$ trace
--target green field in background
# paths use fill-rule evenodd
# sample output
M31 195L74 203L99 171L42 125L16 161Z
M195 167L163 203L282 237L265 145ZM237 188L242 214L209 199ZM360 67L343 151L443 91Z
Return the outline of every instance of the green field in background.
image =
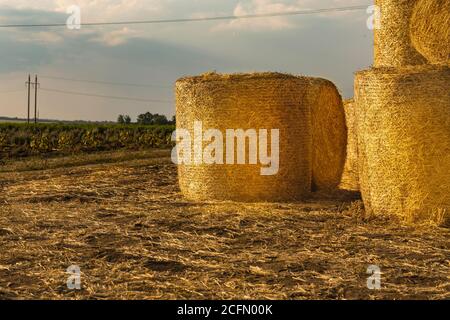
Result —
M84 152L118 150L122 149L135 150L142 150L154 148L166 148L171 146L171 135L175 127L172 125L140 125L132 124L128 125L108 124L67 124L51 123L39 124L15 123L0 123L0 158L9 158L24 157L36 155L67 154L75 154Z

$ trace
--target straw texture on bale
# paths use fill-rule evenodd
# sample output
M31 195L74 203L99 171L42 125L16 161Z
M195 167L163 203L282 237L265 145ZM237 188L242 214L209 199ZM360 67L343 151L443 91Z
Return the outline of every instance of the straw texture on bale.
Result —
M367 212L377 215L395 214L411 222L420 220L447 224L449 220L450 206L450 92L448 88L450 81L450 69L446 66L424 65L415 67L374 69L357 73L355 81L355 95L358 135L359 177L362 196Z
M376 0L376 4L380 7L381 11L380 24L380 29L374 29L374 67L383 67L415 65L423 64L427 62L425 58L413 47L410 35L410 22L414 7L418 0Z
M344 107L346 120L347 130L347 146L346 159L344 169L342 176L341 182L339 186L341 189L353 191L359 191L358 166L357 136L356 120L355 109L355 104L353 99L349 99L344 101Z
M442 63L449 63L450 57L450 0L419 0L415 6L411 21L411 38L414 46L429 62L437 64Z
M347 139L347 130L345 122L345 116L342 98L334 84L327 80L313 78L309 78L310 84L307 93L308 96L306 100L311 107L312 123L313 154L312 165L312 191L330 191L338 188L341 178L345 162Z
M275 175L262 176L260 172L261 164L254 165L246 164L217 164L209 165L205 164L189 165L182 164L178 165L180 189L187 198L193 200L231 200L248 202L301 200L311 192L313 176L313 159L316 149L313 148L313 118L321 118L312 112L315 103L329 103L328 113L333 113L337 109L333 104L342 104L341 99L333 84L327 80L274 73L265 73L220 75L213 72L199 76L180 79L176 82L177 128L188 129L193 136L193 121L203 121L203 131L210 129L218 129L225 134L226 129L267 129L270 136L270 129L279 129L279 172ZM324 115L322 125L328 128L328 137L333 140L336 135L334 123L328 124L328 119L339 118L340 114ZM340 156L338 151L335 155L325 155L318 160L339 163L332 158ZM320 173L320 182L334 180L326 173ZM336 96L328 101L334 89ZM345 123L337 130L345 131ZM323 152L335 151L332 148ZM323 93L324 97L317 97Z

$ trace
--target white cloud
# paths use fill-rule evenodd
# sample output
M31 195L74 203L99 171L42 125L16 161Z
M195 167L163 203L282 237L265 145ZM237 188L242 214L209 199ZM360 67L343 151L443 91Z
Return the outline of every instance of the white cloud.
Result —
M41 0L37 1L29 0L0 0L0 7L7 7L15 9L30 9L66 13L67 8L73 5L77 5L81 8L82 16L89 20L104 21L115 19L141 18L145 16L159 14L164 10L167 0L85 0Z
M212 5L210 0L76 0L0 0L0 6L18 9L32 9L63 14L66 15L67 8L75 4L81 7L81 22L98 22L159 19L169 18L198 17L225 15L233 15L238 16L256 14L264 14L312 9L337 7L368 4L369 0L238 0L230 4L229 0L215 0ZM221 32L245 30L259 32L297 28L301 25L302 21L301 17L288 17L274 17L247 19L242 19L213 23L210 30L214 32ZM86 27L72 31L71 36L76 36L80 34L94 34L97 41L109 46L113 46L126 43L127 39L157 37L156 28L149 28L145 26L131 25L124 29L120 26L104 28L90 28ZM317 14L318 17L330 17L338 19L352 19L352 12ZM37 35L43 41L55 41L56 37ZM24 40L34 40L29 36L18 36ZM162 29L163 25L159 25L157 31ZM168 30L174 25L167 25ZM54 30L57 32L61 34L62 30ZM176 27L185 28L181 25ZM211 11L212 7L216 11Z
M161 17L167 9L168 0L57 0L41 0L37 1L29 0L0 0L0 8L4 8L20 10L36 10L63 14L63 18L66 14L69 19L69 14L66 13L68 8L74 5L80 6L81 12L81 22L98 22L121 21L151 19ZM143 29L131 26L127 28L117 27L106 28L104 29L82 28L63 35L64 29L56 29L52 30L53 35L49 32L33 32L31 35L23 32L19 29L15 31L20 41L32 41L37 40L41 42L55 42L66 36L73 36L89 34L97 34L96 41L102 42L106 45L111 46L123 44L129 39L135 38L140 36L144 38L145 36L144 32L138 32ZM27 21L27 17L20 15L20 21L16 19L13 23L18 23L37 22L35 21ZM63 23L66 21L46 21L40 20L39 23L52 22ZM3 17L4 20L10 17Z
M315 9L334 8L358 5L364 5L368 3L367 0L301 0L291 1L263 0L251 0L249 1L242 1L238 3L234 9L233 15L237 16L257 14L265 14ZM245 29L246 30L259 31L288 29L298 27L299 23L286 16L284 17L275 17L231 20L233 21L223 22L212 28L212 31L239 30ZM329 12L316 15L323 17L325 16L332 17L338 16L343 18L352 14L350 11L348 12Z
M261 30L261 29L265 30L269 29L274 30L284 29L293 27L289 20L283 17L272 17L268 18L240 19L221 23L214 27L213 31L233 30L240 29ZM275 2L271 0L253 0L250 2L239 2L236 6L233 13L234 16L240 16L254 14L265 14L277 12L286 12L299 10L297 4L290 5L280 2Z
M130 19L140 19L158 16L164 12L166 1L162 0L98 0L94 1L90 0L76 0L75 4L80 6L83 15L87 21L129 20ZM56 0L58 6L56 10L64 12L67 7L74 4L73 0Z

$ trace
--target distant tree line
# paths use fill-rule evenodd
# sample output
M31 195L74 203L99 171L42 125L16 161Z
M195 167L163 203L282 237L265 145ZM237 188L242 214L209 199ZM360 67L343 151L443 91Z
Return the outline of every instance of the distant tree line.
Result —
M119 115L117 121L120 124L130 124L131 122L131 117L128 115Z
M136 123L140 125L162 125L175 124L176 120L174 115L171 120L170 119L169 121L165 115L161 115L157 113L155 114L149 113L151 112L146 112L146 113L138 115ZM128 115L119 115L117 121L117 123L122 124L131 124L132 122L131 117Z

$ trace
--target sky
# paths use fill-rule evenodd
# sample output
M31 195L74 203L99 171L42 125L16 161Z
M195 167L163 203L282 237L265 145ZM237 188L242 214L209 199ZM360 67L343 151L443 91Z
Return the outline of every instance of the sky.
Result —
M366 23L370 16L364 9L358 11L223 21L192 22L165 24L82 27L78 30L71 30L66 27L0 28L0 116L26 117L27 109L26 81L29 73L39 77L38 105L40 118L70 120L115 121L119 114L129 114L134 120L138 114L148 112L164 114L170 117L174 114L174 82L180 77L214 71L226 73L262 71L272 71L327 78L335 83L345 99L353 96L353 75L355 71L370 67L373 59L373 36ZM0 24L28 24L65 23L69 16L67 9L76 4L80 9L82 23L97 22L186 18L256 14L365 5L372 5L370 0L40 0L0 0ZM108 99L103 97L72 95L59 91L66 91L104 96L128 97L144 101ZM123 86L99 83L94 81L138 84L141 86ZM55 78L90 80L95 82L76 82Z

